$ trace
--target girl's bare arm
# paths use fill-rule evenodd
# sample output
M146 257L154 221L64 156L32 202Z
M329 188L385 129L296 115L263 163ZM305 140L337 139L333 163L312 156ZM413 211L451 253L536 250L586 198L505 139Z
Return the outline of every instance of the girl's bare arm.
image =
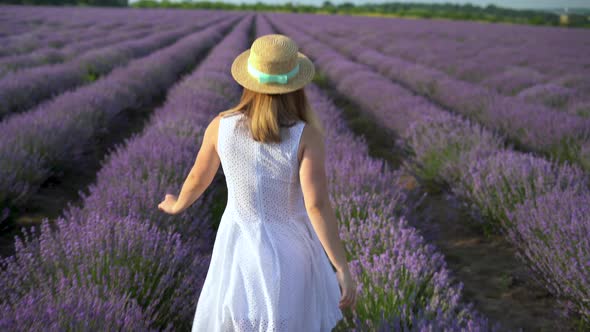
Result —
M194 203L210 185L220 165L220 160L217 151L217 140L220 115L213 119L206 129L204 135L201 146L196 158L195 162L184 183L175 206L175 211L181 212Z
M338 225L334 209L332 208L327 189L327 178L325 170L325 149L323 136L317 129L309 125L305 125L302 135L300 144L301 160L299 173L306 209L313 227L325 250L330 260L337 270L347 271L348 267L345 250L339 235Z

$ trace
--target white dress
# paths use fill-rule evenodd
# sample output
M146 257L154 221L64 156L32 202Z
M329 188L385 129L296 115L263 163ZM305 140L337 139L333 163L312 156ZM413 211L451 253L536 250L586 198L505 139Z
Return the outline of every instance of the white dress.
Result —
M192 331L205 332L232 331L240 332L253 331L272 331L301 332L330 331L343 316L338 304L341 294L336 275L306 213L299 177L297 152L301 135L305 122L299 121L291 127L281 127L282 142L278 143L260 143L252 138L246 123L246 115L239 113L221 118L218 133L218 151L228 190L228 201L217 232L208 271L197 304Z

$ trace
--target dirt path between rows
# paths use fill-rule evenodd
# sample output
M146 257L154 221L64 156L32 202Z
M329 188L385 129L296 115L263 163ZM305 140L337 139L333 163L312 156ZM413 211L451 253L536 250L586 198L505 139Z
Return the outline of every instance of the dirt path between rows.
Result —
M84 190L87 194L89 185L95 182L97 173L101 168L101 162L109 153L109 149L142 130L153 110L162 104L165 99L165 94L159 96L153 105L139 109L128 109L120 113L113 119L108 131L101 134L97 137L96 144L84 153L83 162L74 164L71 168L61 170L60 174L49 178L31 198L25 207L0 225L0 257L6 257L14 254L14 236L23 236L21 228L29 229L33 227L37 231L44 218L48 218L51 224L59 217L69 202L77 206L83 204L77 191Z

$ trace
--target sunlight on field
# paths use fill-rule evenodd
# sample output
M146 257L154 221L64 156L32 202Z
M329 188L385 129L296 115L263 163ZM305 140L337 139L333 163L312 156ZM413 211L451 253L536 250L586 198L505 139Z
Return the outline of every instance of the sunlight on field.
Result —
M236 56L251 47L256 37L276 33L287 35L314 64L315 78L304 88L309 103L325 129L327 189L352 275L357 284L358 302L336 324L334 331L415 330L499 330L569 331L590 329L590 271L590 110L590 29L499 24L370 13L337 16L321 10L315 15L249 11L3 6L0 12L0 211L2 266L0 273L0 330L125 330L190 330L212 261L230 262L217 280L233 280L209 298L226 298L228 307L237 304L226 295L244 286L260 297L259 280L240 279L248 262L213 255L216 238L234 238L234 242L216 242L231 253L245 243L246 220L265 220L262 212L250 208L251 219L225 213L231 201L254 197L262 205L266 193L254 181L260 178L285 181L271 174L248 178L251 194L237 196L226 165L221 164L210 186L185 212L164 214L157 206L166 194L178 194L193 166L211 120L238 102L243 91L230 70ZM274 243L262 236L247 255ZM289 241L310 240L311 231L289 235ZM281 209L283 223L310 219L293 217ZM282 316L276 307L266 306L263 314ZM217 154L234 153L235 145L227 144ZM209 318L221 317L220 308L212 306ZM268 252L287 253L288 247L280 245ZM242 171L266 169L244 163ZM257 304L244 297L241 309ZM268 234L278 235L278 228L268 227ZM278 269L268 276L284 277Z

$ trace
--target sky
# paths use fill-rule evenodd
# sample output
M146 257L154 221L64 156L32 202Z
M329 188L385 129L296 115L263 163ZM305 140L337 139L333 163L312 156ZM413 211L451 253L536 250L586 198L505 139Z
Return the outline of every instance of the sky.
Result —
M572 8L585 8L590 9L590 0L505 0L331 0L332 3L337 4L345 2L351 2L356 4L363 3L404 2L442 3L456 3L460 4L471 3L480 6L485 6L489 4L493 4L502 7L521 9L563 8L567 7ZM259 1L265 3L277 4L289 2L302 4L321 5L324 0L219 0L223 2L236 3L255 3Z

